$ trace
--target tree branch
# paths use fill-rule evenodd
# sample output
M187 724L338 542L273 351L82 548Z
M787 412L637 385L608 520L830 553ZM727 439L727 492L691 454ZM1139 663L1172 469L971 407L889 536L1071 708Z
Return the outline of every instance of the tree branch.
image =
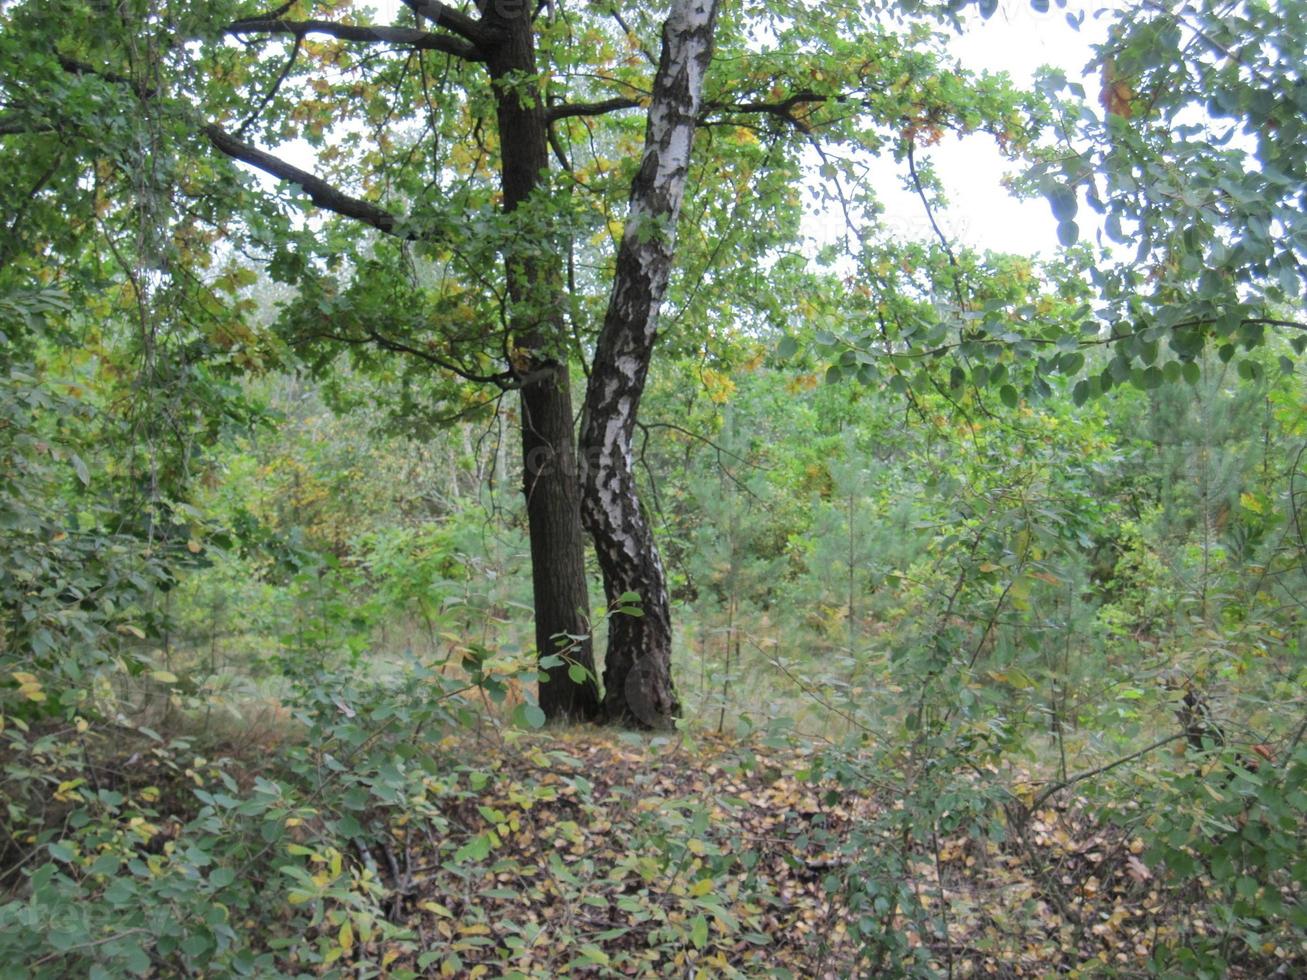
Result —
M58 55L58 61L62 69L70 74L83 75L91 75L112 83L124 85L130 88L142 99L147 99L155 95L155 90L151 87L138 80L108 70L100 69L94 66L63 55Z
M312 336L323 339L352 346L372 345L394 353L400 353L417 358L473 383L494 385L505 391L520 386L514 373L510 370L490 375L477 374L431 352L385 336L371 328L365 328L363 336L353 336L324 331L314 331Z
M464 38L483 52L496 45L501 39L499 32L489 29L480 21L435 0L403 0L406 6L413 10L415 14L425 17L437 26L445 28Z
M366 43L382 43L422 50L433 50L446 53L471 61L483 61L486 57L480 48L459 38L405 27L362 25L351 25L322 20L293 21L278 19L253 19L233 22L224 32L232 36L251 34L285 34L301 39L310 34L324 35L347 41Z
M251 17L239 19L236 23L265 20L273 20L281 18L294 7L296 0L289 0L270 11Z
M318 207L352 218L388 234L407 239L417 239L416 233L402 229L400 218L371 203L351 196L329 185L326 181L283 160L238 139L213 123L203 126L203 131L213 145L222 153L271 175L299 186Z
M828 96L805 90L793 94L782 100L771 102L717 103L707 103L699 121L707 122L710 114L716 112L747 114L766 114L775 116L804 132L808 132L810 128L806 122L794 115L794 110L802 105L820 104L830 101L842 102L848 99L844 96Z
M605 100L587 103L560 103L546 107L545 112L546 122L551 123L563 118L598 116L623 109L636 107L641 104L636 100L626 97L616 97Z
M17 113L0 115L0 136L27 134L47 133L55 131L55 127L51 124L41 123L34 123L26 121Z
M284 83L295 63L302 48L303 40L302 36L296 36L290 53L284 66L277 78L265 93L257 107L248 114L238 127L235 134L236 138L243 138L247 130L257 119L271 102Z
M1049 799L1059 792L1087 779L1104 774L1178 740L1186 738L1186 733L1182 731L1158 740L1142 749L1103 765L1075 774L1048 787L1036 797L1026 810L1031 813L1035 812Z

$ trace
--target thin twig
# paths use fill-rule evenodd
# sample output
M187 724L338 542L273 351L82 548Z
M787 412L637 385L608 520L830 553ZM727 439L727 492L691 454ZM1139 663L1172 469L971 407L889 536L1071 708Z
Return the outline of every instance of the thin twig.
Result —
M1050 797L1075 784L1105 773L1137 759L1169 744L1187 737L1187 732L1181 731L1159 740L1129 755L1095 768L1081 772L1051 785L1036 797L1028 809L1032 812L1039 809Z

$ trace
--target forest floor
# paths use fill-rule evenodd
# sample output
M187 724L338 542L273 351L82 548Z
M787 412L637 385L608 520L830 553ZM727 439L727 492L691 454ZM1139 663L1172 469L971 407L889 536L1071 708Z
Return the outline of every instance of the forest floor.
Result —
M815 777L812 755L792 747L768 748L713 738L657 739L584 730L480 741L461 736L442 746L455 759L473 760L437 789L439 816L418 821L402 816L368 843L354 842L358 860L374 868L388 890L391 920L410 929L418 942L396 946L390 962L430 976L786 976L802 978L896 975L915 966L940 976L1032 977L1059 975L1147 976L1155 947L1182 934L1214 932L1194 901L1203 883L1163 882L1145 862L1143 844L1125 828L1096 826L1084 801L1070 798L1015 818L1010 808L1001 835L912 833L892 817L903 803ZM1304 951L1269 948L1242 976L1294 975L1304 963Z

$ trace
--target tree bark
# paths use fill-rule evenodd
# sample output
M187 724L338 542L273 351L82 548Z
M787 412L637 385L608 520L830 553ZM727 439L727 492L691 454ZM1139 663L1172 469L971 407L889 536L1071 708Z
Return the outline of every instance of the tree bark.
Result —
M600 705L587 618L589 607L569 371L562 349L564 293L560 255L527 234L505 249L506 282L511 303L510 326L517 350L509 352L524 383L520 391L522 453L531 553L537 651L541 658L561 651L557 638L564 634L584 639L570 641L564 664L549 669L537 700L548 719L589 720L598 716ZM499 39L488 49L487 68L495 86L504 211L513 212L539 188L548 166L547 126L541 99L533 81L537 73L530 5L515 0L486 4L483 23ZM569 663L578 663L591 674L586 683L575 684L568 675Z
M672 628L665 575L649 521L639 501L632 459L632 435L657 333L658 315L671 270L676 227L688 174L696 119L701 105L703 80L711 60L717 0L675 0L663 29L661 55L648 114L644 154L632 187L627 221L618 251L614 282L587 389L581 443L584 465L582 515L593 537L610 608L631 591L641 596L642 616L616 613L610 621L605 668L605 714L610 721L653 728L671 727L680 710L671 674Z

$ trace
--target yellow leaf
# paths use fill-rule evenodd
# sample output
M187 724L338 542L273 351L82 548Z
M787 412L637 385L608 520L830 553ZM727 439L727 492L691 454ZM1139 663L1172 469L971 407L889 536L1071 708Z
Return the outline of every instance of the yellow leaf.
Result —
M162 670L156 670L151 673L152 678L159 683L174 684L178 682L178 677L170 671Z
M419 907L424 910L443 917L452 918L453 914L451 910L445 906L434 901L426 901L419 904Z
M37 679L34 675L26 672L16 672L11 673L11 677L21 686L35 685L39 686Z
M190 553L197 554L202 551L202 546L198 541L192 538L187 541L187 548Z
M700 373L704 388L712 402L720 405L728 402L736 387L732 379L724 373L710 368L704 368Z
M351 921L347 920L342 925L338 933L338 941L343 950L347 953L352 949L354 942L354 935Z

